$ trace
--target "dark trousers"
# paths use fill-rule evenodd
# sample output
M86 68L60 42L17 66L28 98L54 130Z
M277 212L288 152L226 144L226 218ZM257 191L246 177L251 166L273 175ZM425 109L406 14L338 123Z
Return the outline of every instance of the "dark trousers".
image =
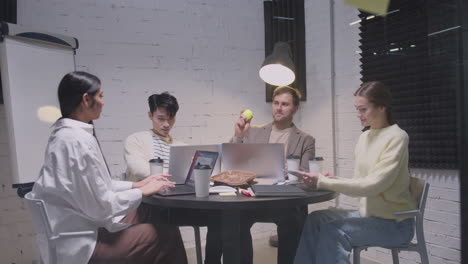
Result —
M270 210L246 210L242 211L241 222L241 260L243 264L249 264L253 263L253 251L252 238L250 233L250 229L255 222L273 222L277 224L278 240L278 257L277 255L278 264L288 264L293 263L305 218L307 214L307 206L302 207L285 208ZM205 264L221 264L222 248L221 217L218 215L212 217L218 217L219 221L214 221L208 225L208 230L206 242Z
M187 264L187 259L185 250L178 227L162 223L160 217L160 213L149 206L141 204L138 209L130 212L121 222L131 224L132 226L121 231L112 233L103 228L98 229L98 234L97 243L89 263L122 263L154 264L158 263L163 264Z

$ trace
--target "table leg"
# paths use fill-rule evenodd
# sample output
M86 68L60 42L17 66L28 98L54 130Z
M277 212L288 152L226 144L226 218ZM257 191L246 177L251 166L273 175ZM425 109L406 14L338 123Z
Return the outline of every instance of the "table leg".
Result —
M303 225L306 218L307 212L307 207L300 207L292 208L287 210L283 210L282 214L279 215L279 221L275 222L278 226L278 233L279 243L277 261L278 264L289 264L294 262L295 255L299 242L302 231ZM284 243L285 240L288 243Z
M240 225L240 210L223 210L222 215L222 229L223 251L223 264L241 264L241 256Z

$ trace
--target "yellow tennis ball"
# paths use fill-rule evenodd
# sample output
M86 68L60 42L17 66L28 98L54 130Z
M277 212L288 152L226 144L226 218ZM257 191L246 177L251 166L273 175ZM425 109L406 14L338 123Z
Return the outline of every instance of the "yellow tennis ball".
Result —
M249 109L247 109L243 111L242 114L245 118L247 122L248 121L253 117L253 112Z

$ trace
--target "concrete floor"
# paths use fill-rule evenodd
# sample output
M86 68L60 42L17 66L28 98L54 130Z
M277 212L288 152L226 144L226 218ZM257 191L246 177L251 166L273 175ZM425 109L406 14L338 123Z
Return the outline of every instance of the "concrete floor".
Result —
M266 234L266 236L254 238L254 264L266 264L264 263L272 264L276 264L277 262L276 258L277 254L277 248L272 247L268 244L268 240L269 234ZM190 247L186 249L187 253L188 261L189 264L196 264L196 255L194 247ZM361 264L380 264L380 262L373 261L365 258L361 258ZM202 252L204 253L204 246Z
M268 237L264 238L259 238L254 240L254 264L260 263L262 264L266 263L271 264L277 264L276 257L277 253L277 249L268 245ZM196 264L196 257L195 248L186 248L188 260L188 264ZM204 246L202 251L204 255Z

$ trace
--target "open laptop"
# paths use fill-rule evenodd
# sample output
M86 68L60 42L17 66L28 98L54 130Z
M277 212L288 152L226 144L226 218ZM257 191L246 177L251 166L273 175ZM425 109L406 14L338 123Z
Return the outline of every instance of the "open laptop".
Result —
M193 158L197 150L217 152L221 153L220 152L220 145L182 145L178 146L171 146L170 151L170 158L169 169L168 173L172 175L171 180L177 184L184 184L189 171L190 165ZM220 159L217 159L217 161L211 174L216 174L220 172Z
M300 188L294 185L256 185L258 184L251 186L252 191L256 194L254 195L260 197L264 197L293 196L306 196L307 192Z
M203 151L197 150L192 158L188 173L184 184L176 184L176 186L169 189L162 193L158 193L158 195L165 196L171 196L182 195L195 194L195 184L192 178L193 170L196 164L208 165L213 169L216 163L218 156L218 152L207 151Z
M236 170L252 172L257 174L256 181L263 184L271 184L277 182L285 181L284 173L285 161L286 163L284 152L284 144L276 143L257 143L253 144L241 143L225 143L221 145L222 160L221 163L221 171L232 170ZM267 178L270 182L264 182Z

